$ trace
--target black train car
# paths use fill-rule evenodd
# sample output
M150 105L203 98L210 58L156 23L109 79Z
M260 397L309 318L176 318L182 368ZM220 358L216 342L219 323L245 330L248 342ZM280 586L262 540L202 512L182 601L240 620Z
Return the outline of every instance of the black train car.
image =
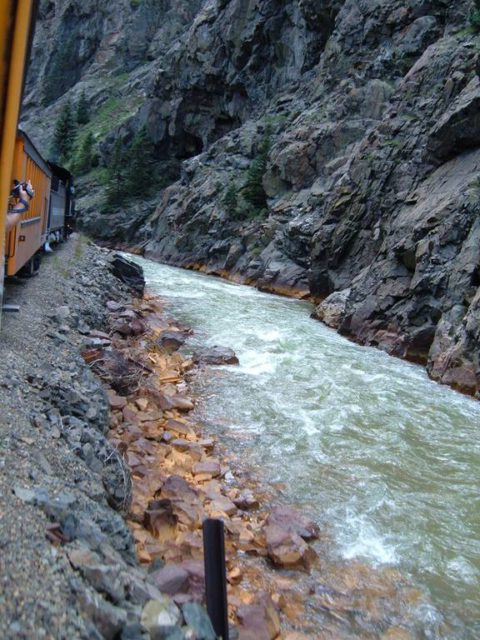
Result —
M73 175L68 170L53 163L49 162L48 164L52 172L50 196L50 203L47 227L47 241L46 248L48 251L49 243L63 242L74 229L75 216Z

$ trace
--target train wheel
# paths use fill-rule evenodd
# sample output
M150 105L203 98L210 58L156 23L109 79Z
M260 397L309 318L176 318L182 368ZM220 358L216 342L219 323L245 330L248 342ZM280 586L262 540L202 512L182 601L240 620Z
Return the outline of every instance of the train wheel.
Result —
M41 258L41 254L37 253L25 264L19 272L18 275L22 277L32 277L38 274L40 268Z

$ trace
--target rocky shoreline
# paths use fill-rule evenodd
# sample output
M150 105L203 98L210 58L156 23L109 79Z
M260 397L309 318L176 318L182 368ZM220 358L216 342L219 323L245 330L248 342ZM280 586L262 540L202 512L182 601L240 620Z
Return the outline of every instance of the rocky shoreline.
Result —
M130 472L121 455L107 439L110 406L106 390L79 353L85 349L104 347L109 323L109 305L127 310L132 298L132 281L128 286L113 275L116 266L107 252L89 244L77 236L51 256L38 277L27 284L17 281L6 285L7 301L20 304L20 314L5 317L2 333L1 385L0 506L1 585L0 596L0 635L4 638L129 638L170 637L215 638L205 609L192 602L183 602L180 608L158 590L151 575L137 561L134 540L123 515L131 497Z
M0 630L4 638L215 638L202 604L204 597L201 525L204 517L218 517L225 521L231 638L300 640L307 638L415 637L418 621L412 612L423 597L393 569L378 571L356 562L342 563L329 552L328 534L294 508L283 504L279 491L266 483L199 425L189 379L209 381L202 367L217 362L236 362L229 351L201 352L189 360L177 353L189 332L166 318L157 299L137 297L144 287L137 271L78 236L50 257L39 277L25 286L12 284L7 287L8 300L20 303L20 315L6 318L2 335L1 394L4 411L0 420L1 434L0 546L8 551L1 558ZM120 282L113 271L129 284Z

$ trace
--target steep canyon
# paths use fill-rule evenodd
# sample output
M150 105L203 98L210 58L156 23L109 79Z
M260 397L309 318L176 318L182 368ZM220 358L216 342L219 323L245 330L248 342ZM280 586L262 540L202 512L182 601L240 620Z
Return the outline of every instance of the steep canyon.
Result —
M141 248L145 255L174 265L196 268L253 284L263 289L317 300L316 316L350 338L426 365L431 377L472 395L480 393L480 125L479 36L475 24L475 3L470 0L185 0L124 0L114 3L97 0L41 0L22 124L46 154L58 114L67 100L75 102L84 91L92 114L86 129L94 135L97 165L78 181L81 224L95 238ZM102 213L106 169L111 162L116 140L126 149L143 127L154 150L156 179L145 197Z

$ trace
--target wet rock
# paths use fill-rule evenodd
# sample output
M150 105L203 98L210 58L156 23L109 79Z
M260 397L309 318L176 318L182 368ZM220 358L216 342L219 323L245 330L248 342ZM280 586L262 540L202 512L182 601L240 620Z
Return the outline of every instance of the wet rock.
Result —
M285 506L277 506L273 508L266 521L267 525L276 525L289 532L294 533L307 541L317 539L320 533L320 529L316 523L301 512L293 507Z
M164 331L157 340L158 345L165 349L168 353L172 353L176 351L182 347L186 340L185 336L182 332L176 331Z
M342 291L332 293L323 301L317 306L313 315L318 319L322 321L329 326L333 328L338 328L345 315L347 301L350 293L350 289L346 289Z
M109 268L112 273L138 294L143 295L145 286L145 282L142 268L135 263L117 254L115 254L110 261Z
M232 349L220 346L213 346L194 352L192 358L194 363L206 365L225 365L230 364L234 365L239 364L239 361Z
M300 536L293 532L287 530L276 524L271 524L264 528L268 557L272 560L274 564L284 567L296 567L303 566L308 568L315 556L314 552L305 542Z

